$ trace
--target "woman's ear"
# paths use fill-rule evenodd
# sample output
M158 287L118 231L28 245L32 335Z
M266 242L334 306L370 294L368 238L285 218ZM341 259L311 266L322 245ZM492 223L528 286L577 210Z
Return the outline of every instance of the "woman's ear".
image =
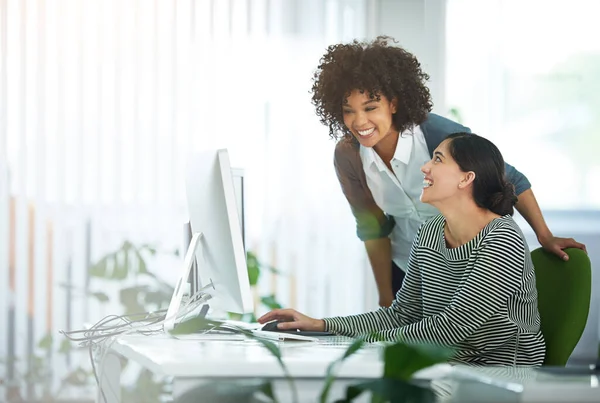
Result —
M465 188L469 186L474 180L476 176L476 174L472 171L470 171L465 173L462 177L460 182L459 183L459 188Z
M390 103L390 110L392 114L395 114L397 111L397 106L398 100L397 102L397 97L394 97Z

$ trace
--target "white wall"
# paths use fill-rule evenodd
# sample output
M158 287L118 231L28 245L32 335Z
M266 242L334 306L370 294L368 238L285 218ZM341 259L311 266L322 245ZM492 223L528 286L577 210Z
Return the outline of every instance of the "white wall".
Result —
M8 188L8 170L5 162L0 153L0 274L8 273L9 258L8 254L9 246L9 207ZM6 326L8 318L7 302L11 296L8 281L8 275L0 281L0 307L0 324ZM7 344L3 338L0 338L0 357L6 357L7 353ZM4 377L4 366L0 366L0 377Z
M367 32L370 37L378 35L387 35L395 38L399 45L411 52L420 60L424 71L430 75L429 85L434 103L434 112L441 114L446 114L445 97L445 36L446 0L376 0L369 3L369 10Z

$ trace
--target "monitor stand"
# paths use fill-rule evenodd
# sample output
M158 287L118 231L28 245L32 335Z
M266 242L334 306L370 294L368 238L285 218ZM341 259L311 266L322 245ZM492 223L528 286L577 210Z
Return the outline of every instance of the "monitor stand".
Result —
M209 308L209 304L204 304L201 309L197 316L198 317L205 319L207 319L206 317L210 307Z
M185 291L185 285L187 284L193 264L196 260L197 252L200 260L199 264L205 264L204 259L204 249L202 243L203 233L195 233L191 238L183 263L182 271L175 287L173 293L167 312L164 324L164 330L167 331L174 329L180 315ZM213 281L209 277L207 284L189 295L188 303L196 303L190 299L196 300L201 297L200 294L203 293L207 300L212 297L212 293L207 291L212 287L214 289ZM200 312L205 318L209 307L205 300Z
M180 323L180 319L176 319L177 312L182 308L183 294L183 287L188 281L190 284L190 293L188 303L192 303L201 298L207 298L200 307L200 311L195 315L189 315L188 318L195 317L210 320L209 313L211 306L208 302L214 295L215 286L211 277L209 278L207 284L203 285L197 268L207 264L206 263L204 252L205 244L203 244L204 234L201 232L190 234L191 235L184 260L184 266L183 271L174 292L167 315L170 319L165 330L173 329ZM211 287L213 292L210 291Z

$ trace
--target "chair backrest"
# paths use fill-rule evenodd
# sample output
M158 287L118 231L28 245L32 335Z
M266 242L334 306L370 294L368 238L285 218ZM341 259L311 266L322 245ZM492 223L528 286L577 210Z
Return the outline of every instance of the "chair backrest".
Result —
M546 353L544 365L555 366L565 366L580 338L586 325L589 310L591 293L591 264L588 255L580 249L571 248L564 250L569 256L569 261L564 261L555 255L539 248L531 253L532 259L535 269L538 294L538 306L541 319L541 330L546 342Z

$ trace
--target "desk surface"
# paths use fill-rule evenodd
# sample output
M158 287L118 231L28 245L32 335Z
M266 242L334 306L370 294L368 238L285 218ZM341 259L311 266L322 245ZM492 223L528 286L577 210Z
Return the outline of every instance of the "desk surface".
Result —
M261 377L282 379L285 375L275 357L257 340L180 340L164 335L148 336L128 335L119 337L110 346L111 350L135 361L154 373L181 379L200 379ZM489 401L506 402L600 402L600 384L598 376L563 376L542 372L532 368L490 367L484 368L459 365L440 364L416 373L414 378L430 380L449 386L453 389L451 401L470 402L479 402L479 398L483 393ZM277 343L288 371L297 381L322 379L331 363L342 356L350 342L342 342L336 345L313 342L296 342L286 341ZM368 345L346 360L336 371L337 379L344 380L376 378L381 376L383 367L381 346Z
M488 390L492 395L494 389L512 392L519 399L515 401L556 402L600 402L600 381L598 375L561 375L545 372L532 368L496 367L479 367L457 366L452 369L451 378L464 381L462 386L468 386L469 382L489 386Z
M275 357L259 342L254 340L178 340L165 335L155 336L130 335L118 338L110 348L116 352L141 364L153 372L163 375L177 377L217 378L222 377L283 377L283 372ZM336 345L313 342L300 342L286 341L277 343L282 353L282 358L291 376L303 378L319 378L325 375L329 364L342 356L350 343L342 342ZM336 371L339 378L375 378L381 376L383 370L382 347L371 345L360 350L345 361ZM432 379L446 376L452 370L449 364L441 364L419 372L415 377L423 379Z

